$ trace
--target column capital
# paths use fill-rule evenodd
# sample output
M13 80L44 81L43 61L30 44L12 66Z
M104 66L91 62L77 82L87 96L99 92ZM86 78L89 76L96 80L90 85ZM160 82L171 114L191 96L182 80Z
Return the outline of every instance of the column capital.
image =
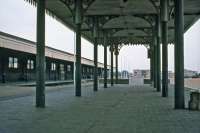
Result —
M112 43L110 46L110 50L109 48L110 52L111 52L115 51L114 50Z
M119 45L115 45L114 52L115 55L119 55L119 52L120 50L118 46Z

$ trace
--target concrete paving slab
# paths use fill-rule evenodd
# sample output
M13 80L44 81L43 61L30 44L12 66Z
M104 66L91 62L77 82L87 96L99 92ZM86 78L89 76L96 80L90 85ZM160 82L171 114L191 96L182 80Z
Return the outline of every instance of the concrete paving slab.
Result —
M134 87L126 85L118 85L105 89L101 88L97 93L92 92L92 86L85 86L83 92L83 96L79 98L74 97L74 89L62 89L47 94L47 107L44 109L39 109L34 107L34 96L30 96L7 100L5 101L0 101L0 133L67 133L139 133L200 133L200 111L176 110L173 109L173 89L170 89L170 94L168 98L162 98L160 93L155 92L154 89L149 86L142 86Z

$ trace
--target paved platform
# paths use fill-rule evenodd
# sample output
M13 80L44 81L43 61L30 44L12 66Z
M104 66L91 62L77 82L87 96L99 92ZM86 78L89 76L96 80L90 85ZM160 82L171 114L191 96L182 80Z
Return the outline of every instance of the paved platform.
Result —
M0 83L0 86L13 85L24 87L34 87L36 86L36 82L34 81L30 81L24 82L26 81L22 81L20 82L12 82ZM45 82L45 86L52 86L67 85L74 84L74 81L72 80L53 80L51 81L47 81ZM90 79L82 79L82 83L92 82L94 80Z
M73 80L65 80L59 81L60 80L56 81L47 81L45 82L45 86L51 86L64 85L73 84ZM18 86L22 86L35 87L36 86L36 82L26 82L24 83L18 84Z
M39 109L34 107L34 96L29 96L7 100L0 101L0 133L200 133L200 111L176 110L173 109L173 89L170 89L170 96L167 98L161 98L159 93L155 92L154 89L149 86L142 86L134 87L126 85L119 85L105 89L101 88L96 94L92 90L92 86L87 86L83 87L83 97L80 98L74 97L74 93L73 88L69 89L62 88L57 91L47 92L47 107L44 109Z
M8 100L9 99L21 97L34 95L35 93L35 82L14 82L10 83L6 83L4 84L0 83L0 101L4 100ZM47 92L52 91L57 91L64 88L65 89L72 89L74 87L73 83L70 83L71 81L50 81L46 82L46 88L45 88ZM90 81L92 80L82 80L82 83L83 87L94 84ZM69 82L70 84L68 84Z

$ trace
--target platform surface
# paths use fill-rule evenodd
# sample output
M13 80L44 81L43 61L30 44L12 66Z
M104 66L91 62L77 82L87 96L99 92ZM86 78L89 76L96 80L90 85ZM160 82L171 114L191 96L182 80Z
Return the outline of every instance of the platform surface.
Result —
M47 105L45 109L39 109L34 107L34 95L15 98L11 98L7 100L0 100L0 133L200 133L200 111L176 110L173 109L173 89L169 89L170 93L168 98L162 98L160 93L156 92L153 88L147 85L134 87L127 85L117 85L105 89L101 87L99 91L95 94L92 90L92 84L87 86L83 86L83 96L79 98L75 97L73 87L60 86L60 88L55 91L47 91L46 98Z

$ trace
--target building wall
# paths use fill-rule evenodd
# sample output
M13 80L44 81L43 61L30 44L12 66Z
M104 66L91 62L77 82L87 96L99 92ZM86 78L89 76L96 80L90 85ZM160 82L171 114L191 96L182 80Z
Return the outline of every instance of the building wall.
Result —
M5 79L10 82L17 81L31 81L36 79L36 43L16 36L10 35L6 33L0 32L0 81L4 81L2 80ZM46 80L72 80L74 75L74 61L75 57L73 54L69 53L46 46L45 48L46 66ZM82 67L82 78L87 79L92 79L93 75L94 61L81 57ZM98 63L98 73L99 77L103 77L103 70L104 64L102 63ZM17 68L13 67L14 66L10 67L11 62L9 58L13 58L11 60L17 60ZM28 68L28 61L33 63L32 65L33 69ZM52 64L53 63L55 68L52 71ZM110 66L108 66L108 69L110 69Z
M11 35L6 33L0 32L0 47L2 48L6 48L12 50L19 51L27 53L36 54L36 43L29 40L28 40ZM57 49L46 46L45 49L45 56L50 58L54 58L59 60L63 60L71 62L74 62L75 58L76 57L72 54L61 50L57 50ZM94 62L92 60L85 58L82 57L81 60L82 64L88 65L90 66L94 66ZM98 61L98 66L102 68L104 67L104 64L99 62ZM109 64L108 67L109 68L110 68Z
M23 81L32 81L36 79L36 56L33 54L13 50L4 48L0 48L0 58L1 56L0 63L0 71L1 77L0 75L0 80L3 81L3 74L5 74L5 76L6 82ZM73 66L74 64L73 62L69 62L69 61L52 58L46 57L46 80L55 80L53 81L60 80L73 80L74 70ZM93 66L82 64L82 78L85 79L92 79L93 77ZM18 59L17 60L17 68L9 68L9 59L10 57ZM33 69L28 69L27 64L28 64L28 60L34 61L33 62ZM103 68L99 68L99 76L103 76L102 72ZM52 68L52 63L55 64L55 68L53 71ZM70 70L69 68L70 66Z

